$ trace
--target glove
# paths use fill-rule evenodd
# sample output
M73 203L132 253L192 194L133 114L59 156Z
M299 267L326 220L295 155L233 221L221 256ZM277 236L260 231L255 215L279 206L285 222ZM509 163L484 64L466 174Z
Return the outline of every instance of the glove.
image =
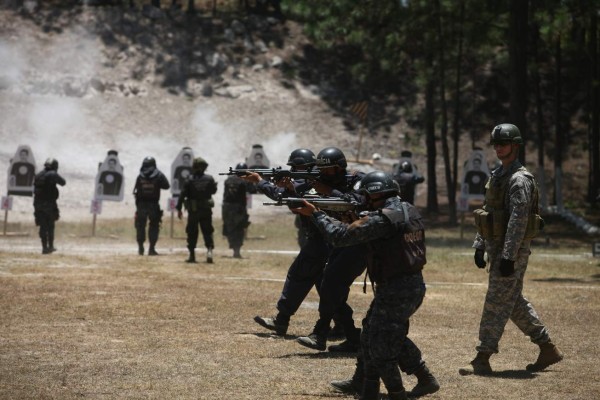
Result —
M515 261L510 260L506 259L503 258L500 263L500 272L503 277L507 277L512 275L515 271L514 266Z
M475 265L479 268L483 268L486 266L486 262L484 258L484 254L485 254L484 250L480 249L476 249L475 251L474 258Z

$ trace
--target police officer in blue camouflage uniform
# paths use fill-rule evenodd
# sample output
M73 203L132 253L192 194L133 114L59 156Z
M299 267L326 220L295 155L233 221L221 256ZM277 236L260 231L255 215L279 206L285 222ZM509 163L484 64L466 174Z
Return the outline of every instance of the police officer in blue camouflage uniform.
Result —
M502 165L493 171L486 185L485 202L483 208L475 211L475 222L478 230L473 246L475 250L474 260L477 267L484 268L487 264L484 258L486 252L490 263L488 289L480 323L479 344L476 348L477 354L468 366L459 369L459 373L463 375L475 374L482 375L491 374L492 370L489 361L491 355L498 352L498 345L507 323L509 319L541 349L536 363L527 365L526 369L530 371L540 371L562 360L563 355L552 342L547 328L540 320L531 303L522 294L524 276L528 262L531 240L538 233L542 221L538 214L538 188L534 176L518 161L519 147L524 143L519 130L515 125L503 123L497 126L492 130L490 143Z
M200 230L203 236L205 246L207 250L207 263L213 263L213 258L214 240L213 236L214 228L212 224L212 209L214 206L214 201L211 196L217 192L217 184L212 176L205 173L208 164L201 156L194 159L192 166L192 176L187 179L180 194L176 207L178 214L178 218L182 220L182 208L184 204L188 213L188 219L186 227L187 239L187 244L189 256L186 262L191 263L196 263L195 250L197 243Z
M399 186L388 173L380 171L369 172L361 181L359 189L366 197L368 213L349 225L329 216L305 201L304 206L295 210L303 215L310 215L324 236L333 246L342 247L365 244L367 249L368 264L367 271L374 287L375 296L364 320L361 336L361 356L357 365L364 362L364 381L357 382L356 389L362 393L360 399L367 400L379 399L380 378L386 386L389 400L408 399L399 370L418 376L419 382L409 395L416 397L436 392L439 385L422 360L420 350L407 336L409 328L409 319L422 304L426 290L421 270L426 262L425 236L422 218L415 207L399 198Z
M297 256L289 267L284 285L276 307L278 311L274 317L267 317L255 316L254 321L265 328L274 331L279 335L285 335L289 326L290 319L297 311L314 285L320 293L320 283L330 250L329 246L314 225L309 217L302 217L300 223L302 224L305 240ZM313 191L314 181L303 179L292 180L288 178L284 178L277 182L273 183L261 178L258 173L250 173L242 178L257 185L257 190L273 200L277 200L281 197L300 197ZM298 148L290 153L287 164L292 171L304 171L314 168L316 161L316 156L311 150L304 148Z
M307 336L302 336L297 339L298 343L306 347L321 351L327 350L335 352L356 352L360 346L360 328L356 328L353 317L353 309L347 302L351 285L366 269L366 246L363 242L354 245L341 248L333 248L329 254L320 285L319 317L311 333ZM347 173L347 163L344 153L337 147L326 147L317 154L316 166L322 174L319 179L314 185L316 192L324 196L339 197L350 197L359 204L364 203L364 197L353 190L365 174L361 172ZM341 325L346 338L343 342L327 347L327 341L330 331L330 325L335 316L336 324ZM357 217L353 211L341 213L328 210L328 215L349 222Z
M55 251L54 243L55 221L59 219L59 210L57 204L57 200L59 196L57 185L63 186L67 183L64 178L58 174L58 160L49 157L44 164L44 169L34 177L34 216L36 225L39 226L39 234L42 244L42 254L49 254Z
M169 189L170 185L166 177L156 166L156 160L152 157L146 157L143 161L134 188L134 193L136 204L135 226L137 232L138 252L139 256L144 254L144 244L146 237L146 225L148 222L148 230L149 248L148 255L153 256L158 255L155 248L159 235L159 231L163 213L159 205L160 195L160 191Z

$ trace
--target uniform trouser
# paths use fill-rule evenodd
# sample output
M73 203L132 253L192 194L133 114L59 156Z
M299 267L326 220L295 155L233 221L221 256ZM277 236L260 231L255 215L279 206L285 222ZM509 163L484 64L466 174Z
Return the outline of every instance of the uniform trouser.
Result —
M309 237L301 248L297 256L290 266L285 281L280 298L277 303L277 308L279 312L285 315L290 316L294 315L314 285L320 295L320 283L330 250L330 248L323 238L319 237Z
M39 225L39 236L41 240L43 248L52 248L54 243L55 222L56 218L55 214L50 212L40 211L36 211L35 216L35 220L37 225Z
M320 288L319 319L314 330L318 333L325 333L330 325L334 315L337 315L336 319L342 326L345 332L350 332L354 329L353 310L347 303L350 288L355 279L363 273L366 268L366 259L367 249L365 244L346 247L334 248L331 252L324 270Z
M238 249L242 247L244 240L245 231L249 224L249 216L247 212L245 204L229 203L224 202L222 206L223 235L227 237L229 248Z
M209 207L205 209L201 209L195 212L188 212L188 219L186 227L188 249L192 250L196 248L199 234L199 226L203 236L205 247L210 249L214 248L213 234L214 230L212 223L212 211Z
M162 213L158 202L152 202L148 203L139 203L137 206L136 219L135 223L137 234L137 242L140 244L144 244L146 237L146 225L148 221L148 238L151 248L155 245L158 240L159 235L159 231Z
M381 378L389 392L401 391L403 387L400 369L408 374L413 374L424 366L419 348L407 337L409 329L409 318L415 313L422 303L426 291L421 273L392 279L386 284L377 286L374 298L363 322L363 328L361 334L361 348L364 361L366 379L376 379Z
M500 252L487 252L491 261L489 276L489 283L481 319L479 335L480 344L476 347L477 351L492 353L498 353L498 344L501 338L508 320L512 320L519 329L526 335L530 337L532 342L539 344L548 342L550 339L548 330L540 320L532 305L522 294L524 276L527 266L530 250L522 247L518 253L515 263L515 272L510 277L502 277L499 269L502 256Z

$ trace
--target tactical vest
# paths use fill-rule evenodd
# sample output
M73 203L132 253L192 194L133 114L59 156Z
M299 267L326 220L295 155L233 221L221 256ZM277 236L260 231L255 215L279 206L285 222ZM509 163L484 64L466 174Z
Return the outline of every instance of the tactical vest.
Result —
M533 199L532 204L527 223L524 239L531 239L537 236L543 225L543 220L539 214L539 208L538 201L539 193L537 183L532 175L522 166L511 174L507 174L499 178L490 177L485 186L486 191L485 196L485 202L483 208L474 211L475 224L480 235L487 240L494 240L503 241L507 230L509 217L505 203L507 187L514 173L521 172L532 181L534 186L532 195Z
M214 191L214 180L208 175L196 176L196 175L191 178L193 179L187 181L186 185L187 193L187 198L185 201L186 209L190 212L196 212L202 209L209 209L214 207L214 200L211 198Z
M406 202L401 202L402 210L384 209L380 211L390 220L396 231L392 237L371 242L369 246L371 250L368 259L368 271L371 281L381 283L393 277L412 274L420 272L426 263L425 233L422 219L414 207L409 209Z
M34 191L35 201L54 201L58 199L59 195L58 188L57 190L56 185L48 175L49 171L44 170L40 172L35 176L34 183Z
M239 204L246 205L246 182L238 177L234 176L227 179L224 184L224 189L223 202Z
M159 201L160 197L160 188L158 183L158 179L149 178L143 177L141 174L138 178L136 185L136 200L149 202L150 201Z

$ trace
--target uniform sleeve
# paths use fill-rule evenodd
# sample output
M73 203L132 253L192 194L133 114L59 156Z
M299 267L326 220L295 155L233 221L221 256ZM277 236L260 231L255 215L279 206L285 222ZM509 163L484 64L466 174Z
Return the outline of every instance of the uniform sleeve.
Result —
M165 175L161 173L159 185L160 185L160 188L166 190L170 188L170 184L169 184L168 180Z
M55 173L55 180L56 184L60 185L61 186L65 186L66 182L65 179L56 172Z
M217 191L217 182L213 179L215 178L211 178L212 180L211 185L212 183L211 190L211 195L214 195Z
M520 247L524 237L531 208L532 196L534 187L531 179L524 175L520 174L515 174L511 180L508 193L508 209L509 215L507 228L502 255L504 259L516 260L518 251Z
M328 216L323 211L313 212L313 220L315 224L329 243L336 247L344 247L371 241L378 238L390 236L394 233L394 228L389 220L380 213L372 213L356 221L351 224L347 224Z
M284 189L279 187L268 181L261 179L257 185L258 191L262 193L268 197L273 200L278 200L279 197L284 193Z

